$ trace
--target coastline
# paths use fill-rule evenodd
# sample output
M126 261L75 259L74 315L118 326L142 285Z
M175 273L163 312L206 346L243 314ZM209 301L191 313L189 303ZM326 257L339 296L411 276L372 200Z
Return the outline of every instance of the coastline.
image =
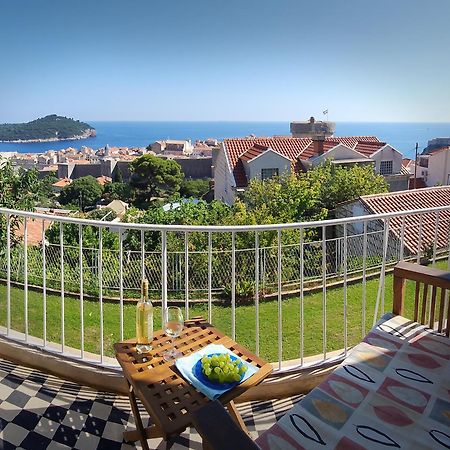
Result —
M96 129L88 129L82 134L71 137L65 138L54 138L40 139L20 140L22 139L16 140L0 140L0 143L13 143L17 144L30 143L42 143L57 142L77 140L81 140L96 136Z
M252 134L259 136L289 135L289 122L166 122L148 122L142 121L130 122L90 122L90 124L96 131L96 136L90 139L63 143L53 142L15 143L10 142L0 143L0 151L5 152L32 153L44 153L49 150L55 150L69 146L79 148L84 145L97 149L107 145L121 147L145 147L150 143L160 139L201 140L207 137L213 137L219 140L232 137L242 137ZM392 145L406 157L415 159L415 143L419 142L419 149L425 148L429 140L438 136L450 136L450 123L386 123L362 122L358 123L342 122L337 122L335 136L354 136L377 135L379 139Z

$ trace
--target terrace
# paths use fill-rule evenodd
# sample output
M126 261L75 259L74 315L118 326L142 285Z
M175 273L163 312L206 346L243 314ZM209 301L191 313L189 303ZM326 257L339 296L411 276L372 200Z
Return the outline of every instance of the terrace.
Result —
M0 372L3 378L0 415L4 429L3 439L11 445L27 448L28 431L47 445L86 448L130 448L121 439L122 430L133 425L120 368L113 356L112 343L134 337L134 305L142 276L150 280L155 306L155 329L161 325L161 309L171 304L181 305L186 318L200 315L234 339L273 364L274 373L262 387L256 387L241 399L240 410L249 428L256 435L269 426L302 394L308 391L357 344L383 313L392 310L392 267L400 260L419 262L426 256L433 266L447 268L449 257L449 206L307 223L254 226L206 227L108 223L4 209L0 210L3 233L0 272L3 281L0 314ZM200 438L193 432L178 437L173 447L200 448ZM48 242L49 223L59 242ZM77 245L67 239L69 232L76 236ZM164 448L164 443L149 441L152 445ZM41 239L35 239L35 229L40 229Z

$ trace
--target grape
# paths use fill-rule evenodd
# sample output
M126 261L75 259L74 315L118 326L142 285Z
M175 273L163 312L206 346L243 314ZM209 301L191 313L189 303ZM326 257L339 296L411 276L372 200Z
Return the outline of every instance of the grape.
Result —
M202 371L209 380L221 383L240 381L247 370L247 367L238 359L232 360L229 354L212 355L211 357L205 356L201 358Z

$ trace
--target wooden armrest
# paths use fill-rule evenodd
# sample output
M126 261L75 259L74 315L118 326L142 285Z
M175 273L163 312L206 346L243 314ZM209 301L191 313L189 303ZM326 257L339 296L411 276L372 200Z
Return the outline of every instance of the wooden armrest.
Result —
M394 277L422 282L423 283L439 287L446 289L450 289L450 272L438 269L402 261L394 267Z
M193 417L193 423L196 429L201 436L210 446L214 450L228 450L232 449L247 450L261 450L251 439L236 423L231 417L221 403L217 400L208 403L192 413Z
M411 280L415 282L416 286L414 300L414 321L422 323L439 332L444 332L449 338L450 332L450 306L446 302L446 297L450 288L450 272L407 262L401 261L394 267L393 288L393 313L399 315L404 316L405 310L405 295L406 291L405 286L406 280ZM442 290L439 297L437 293L438 289ZM429 293L431 290L431 301L429 302ZM423 285L422 295L421 293L421 285ZM445 322L447 323L445 330Z

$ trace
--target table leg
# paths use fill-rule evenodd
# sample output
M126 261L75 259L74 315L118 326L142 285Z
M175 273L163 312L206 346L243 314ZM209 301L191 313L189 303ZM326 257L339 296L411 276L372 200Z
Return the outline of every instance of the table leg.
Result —
M250 434L242 418L233 401L231 400L226 406L230 415L233 419L242 429L246 434L250 435Z
M132 387L127 380L129 397L131 407L135 420L140 442L141 442L143 450L150 450L147 442L146 435L142 422L139 410L137 404L135 395ZM126 434L127 432L124 433L124 438L130 438L130 433Z

